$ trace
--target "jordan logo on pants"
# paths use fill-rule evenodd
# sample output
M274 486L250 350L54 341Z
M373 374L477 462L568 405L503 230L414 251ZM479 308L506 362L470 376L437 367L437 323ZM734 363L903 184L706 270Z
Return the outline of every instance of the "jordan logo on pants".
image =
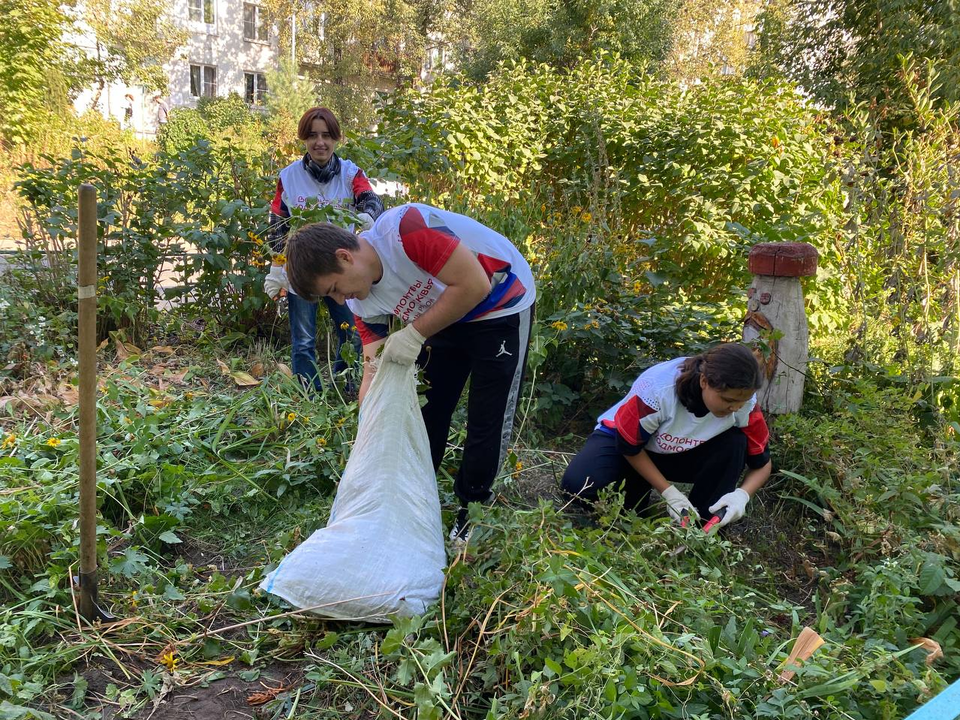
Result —
M506 340L502 341L500 349L498 353L495 357L499 358L504 355L511 356L513 355L506 349L505 344Z

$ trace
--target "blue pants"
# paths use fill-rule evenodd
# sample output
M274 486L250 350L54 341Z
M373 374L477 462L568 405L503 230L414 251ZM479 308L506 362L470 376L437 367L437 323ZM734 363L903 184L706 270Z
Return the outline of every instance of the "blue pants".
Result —
M318 303L307 302L293 293L288 293L288 309L291 337L291 369L308 386L312 386L318 393L323 389L317 365L316 343ZM344 305L339 304L325 296L323 299L329 311L332 323L338 338L336 357L333 366L334 373L339 373L348 368L341 356L341 349L344 343L352 342L359 358L361 352L360 339L357 331L349 329L356 327L353 313ZM345 323L349 326L346 330L340 327Z

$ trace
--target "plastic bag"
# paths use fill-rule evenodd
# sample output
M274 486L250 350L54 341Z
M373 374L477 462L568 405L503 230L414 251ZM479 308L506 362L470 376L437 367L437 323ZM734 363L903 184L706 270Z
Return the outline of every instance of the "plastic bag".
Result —
M339 619L382 621L393 615L408 616L422 613L440 597L446 561L438 491L426 432L417 398L414 368L384 362L377 372L364 401L357 437L338 489L327 527L317 531L287 556L261 583L260 588L314 614Z

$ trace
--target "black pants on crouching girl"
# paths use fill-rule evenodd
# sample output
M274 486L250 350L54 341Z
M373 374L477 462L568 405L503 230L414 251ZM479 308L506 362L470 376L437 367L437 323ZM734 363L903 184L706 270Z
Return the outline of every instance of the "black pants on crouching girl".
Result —
M703 519L710 516L708 508L723 495L734 490L738 485L746 460L747 438L740 428L731 428L699 446L677 454L648 453L653 463L670 483L693 483L689 498ZM564 491L583 500L595 502L601 489L611 486L624 492L624 507L640 512L647 507L651 486L630 464L618 447L617 436L596 429L567 468L561 482Z

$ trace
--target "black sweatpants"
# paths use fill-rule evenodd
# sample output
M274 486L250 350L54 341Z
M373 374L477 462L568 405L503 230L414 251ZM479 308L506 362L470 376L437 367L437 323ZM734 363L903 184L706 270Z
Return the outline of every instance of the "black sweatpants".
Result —
M709 517L709 506L722 496L736 488L745 466L747 439L741 428L732 428L696 447L677 454L648 453L653 463L670 483L694 483L688 498L702 517ZM562 488L569 494L592 501L597 499L599 491L610 485L622 486L625 507L641 511L647 507L651 486L630 464L627 459L618 449L617 437L597 429L589 437L585 445L569 464L562 479Z
M470 378L470 389L467 404L467 431L461 465L456 475L454 489L462 504L488 501L494 480L503 464L509 444L527 357L533 313L532 307L513 315L487 320L451 325L428 339L417 362L423 369L428 387L422 413L429 439L435 472L439 469L446 446L452 416L466 383Z

